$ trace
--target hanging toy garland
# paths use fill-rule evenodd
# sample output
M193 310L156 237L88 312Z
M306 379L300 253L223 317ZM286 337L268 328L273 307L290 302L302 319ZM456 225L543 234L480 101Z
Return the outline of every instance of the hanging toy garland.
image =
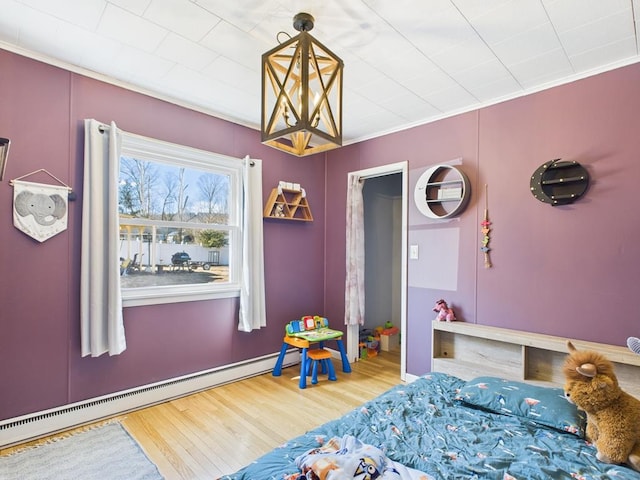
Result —
M485 183L485 201L484 218L481 224L481 233L483 234L482 245L480 249L484 254L484 260L485 268L491 268L492 266L489 254L491 248L488 246L490 241L489 233L491 229L489 227L491 223L488 216L488 187Z

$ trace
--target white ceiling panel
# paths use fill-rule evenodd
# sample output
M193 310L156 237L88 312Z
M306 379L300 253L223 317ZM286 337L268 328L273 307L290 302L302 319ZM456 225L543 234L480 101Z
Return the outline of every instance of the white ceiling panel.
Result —
M602 46L617 42L631 36L634 36L634 25L630 13L614 15L608 16L594 22L588 24L584 24L575 28L559 33L560 38L567 53L570 57Z
M98 33L112 39L119 41L132 47L138 49L151 53L155 51L161 42L168 35L168 30L163 28L144 18L135 15L119 7L109 4L105 9L103 16L98 27Z
M627 15L627 19L630 20L632 2L627 0L544 0L542 1L555 28L559 33L570 30L589 24L596 23L609 16L621 13Z
M531 1L513 0L513 1L501 3L496 7L476 16L471 19L471 24L487 44L491 45L502 42L521 33L521 32L533 29L549 22L546 12L539 1Z
M454 79L469 92L472 92L475 86L482 86L493 82L499 79L512 76L499 60L492 58L487 62L453 74Z
M463 112L621 66L640 61L636 22L640 21L640 0L323 0L1 0L0 47L123 85L254 128L259 128L261 55L297 32L292 28L293 15L304 10L316 17L312 35L345 61L344 88L343 140L345 144Z
M575 55L570 58L572 64L576 72L587 72L598 69L607 62L613 62L614 64L619 61L632 57L637 47L636 39L633 37L628 37L616 43L607 44L579 54Z
M496 56L506 65L511 65L519 63L529 58L533 58L538 57L548 52L557 50L561 48L560 42L551 24L545 23L538 26L515 35L502 42L492 45L492 49Z
M483 40L475 35L464 42L455 45L448 49L446 49L431 57L431 60L444 70L452 74L489 61L495 59L495 55Z
M188 0L153 0L145 11L144 17L154 23L163 27L168 30L185 37L195 42L200 40L220 21L220 17L197 5Z
M120 77L130 82L144 82L151 81L164 76L169 72L174 65L174 63L151 54L134 48L129 46L123 46L118 52L116 60L114 59L116 71Z
M74 24L81 25L90 30L94 30L97 26L101 16L107 4L106 0L84 0L80 1L74 0L22 0L23 4L66 22Z
M519 63L511 65L509 68L516 79L525 89L536 89L537 86L547 84L554 81L559 81L574 74L573 68L562 49L558 49L554 51L548 52L541 56L527 59Z
M468 88L473 96L481 102L487 102L498 99L508 98L522 91L522 87L513 77L510 72L509 75L499 79L495 80L490 83L482 85L474 85Z
M223 20L214 27L200 43L204 46L218 53L246 66L256 72L260 72L261 66L261 55L276 45L271 45L262 43L245 34L236 27Z
M132 13L139 16L142 16L152 0L109 0L109 3L120 7L131 12Z
M226 57L220 56L204 69L203 73L207 76L246 92L254 92L256 96L260 94L261 85L260 78L253 75L254 72L243 65L232 60Z
M177 34L173 33L169 33L163 40L156 51L158 56L175 63L179 63L194 70L199 71L211 64L220 54Z

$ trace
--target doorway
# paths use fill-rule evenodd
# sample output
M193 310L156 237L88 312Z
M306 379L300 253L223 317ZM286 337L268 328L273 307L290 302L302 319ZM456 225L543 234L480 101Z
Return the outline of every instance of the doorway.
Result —
M389 322L399 329L400 349L400 378L405 381L406 373L406 277L407 253L406 249L407 229L407 161L350 173L364 183L362 187L365 248L365 281L364 289L365 297L364 324L362 328L372 330ZM359 325L348 325L347 348L349 359L359 358Z

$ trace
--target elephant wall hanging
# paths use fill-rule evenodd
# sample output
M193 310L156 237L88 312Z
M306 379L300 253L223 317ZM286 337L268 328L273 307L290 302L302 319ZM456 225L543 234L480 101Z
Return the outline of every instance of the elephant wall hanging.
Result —
M67 229L69 187L35 183L17 180L11 182L14 187L14 207L13 212L14 226L26 234L40 242L44 241Z

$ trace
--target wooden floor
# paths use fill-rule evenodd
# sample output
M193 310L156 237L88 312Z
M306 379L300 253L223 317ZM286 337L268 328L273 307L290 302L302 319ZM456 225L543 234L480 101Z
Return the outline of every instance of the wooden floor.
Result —
M376 357L356 362L352 366L352 373L346 374L337 368L338 381L330 382L323 375L317 385L310 385L304 390L298 389L299 366L285 368L281 377L273 377L270 373L225 385L118 417L120 421L139 443L166 479L215 479L224 474L232 473L284 442L328 421L336 418L401 382L399 351L393 352L382 352ZM334 361L334 365L339 368L339 361Z

